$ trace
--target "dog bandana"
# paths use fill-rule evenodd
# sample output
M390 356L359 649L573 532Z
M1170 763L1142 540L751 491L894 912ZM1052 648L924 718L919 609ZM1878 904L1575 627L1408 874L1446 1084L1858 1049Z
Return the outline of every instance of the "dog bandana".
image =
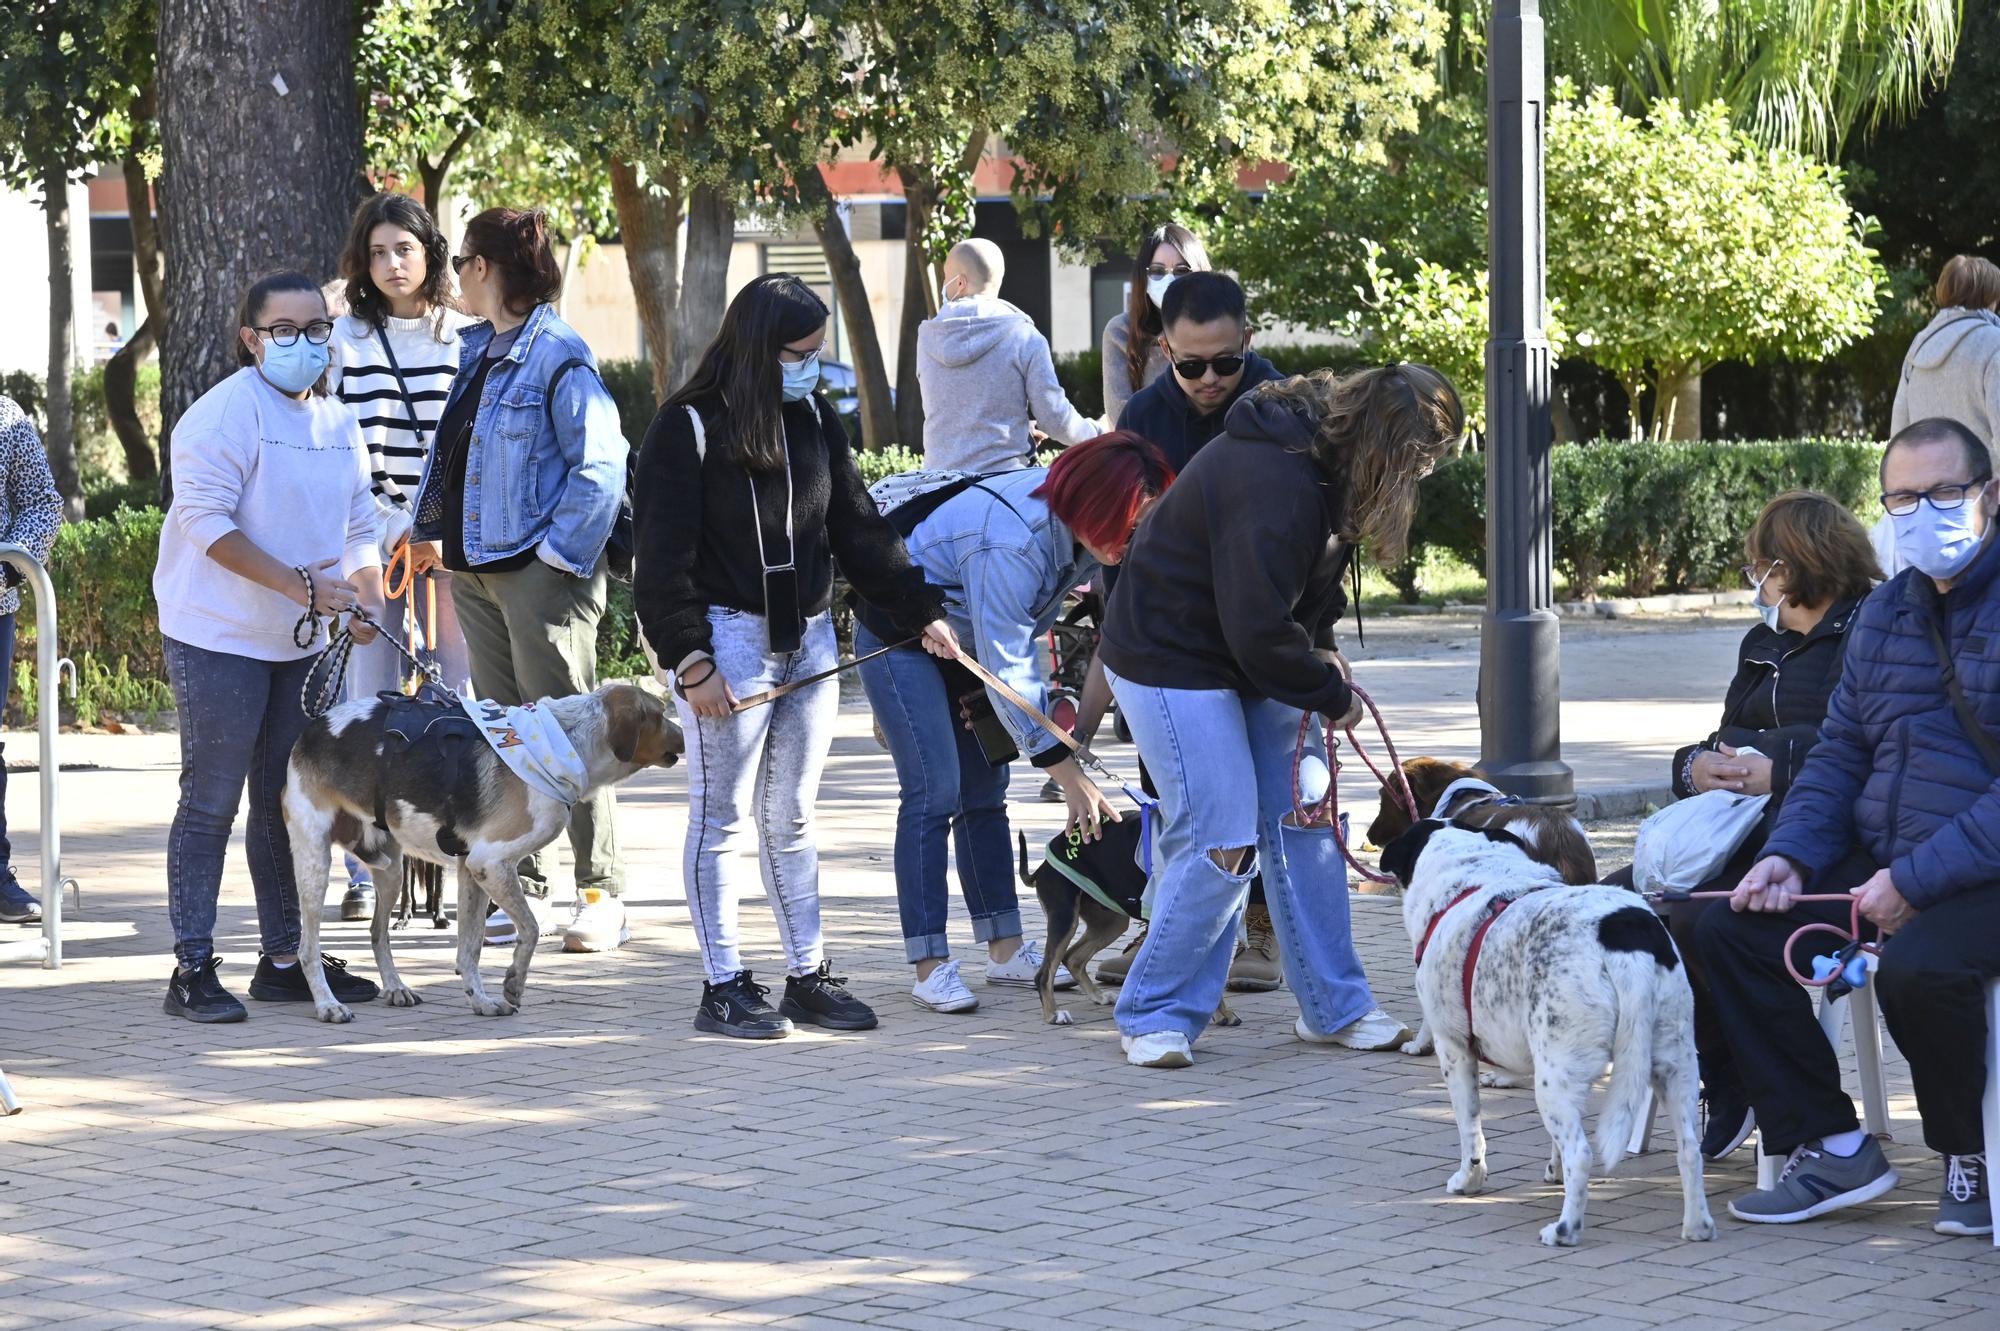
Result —
M587 791L587 773L583 761L553 716L533 704L511 707L467 697L460 704L478 727L482 737L510 769L534 790L569 806L577 802Z

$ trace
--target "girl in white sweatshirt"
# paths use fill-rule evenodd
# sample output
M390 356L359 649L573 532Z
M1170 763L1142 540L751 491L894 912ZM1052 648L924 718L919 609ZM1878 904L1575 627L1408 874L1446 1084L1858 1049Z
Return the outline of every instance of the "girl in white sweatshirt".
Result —
M182 755L180 795L168 846L168 907L177 940L165 1012L201 1022L243 1021L246 1010L218 981L212 936L228 838L247 778L251 786L246 847L259 918L262 952L249 992L255 1000L308 1001L310 990L297 962L300 905L280 803L289 753L306 723L301 694L313 659L327 644L324 624L303 618L310 610L322 617L361 609L382 613L378 520L359 429L350 408L322 391L332 327L320 289L302 273L266 276L246 292L239 321L241 369L201 397L176 423L170 441L174 486L153 582L179 721ZM327 979L342 1002L368 1001L377 989L328 958ZM357 644L374 640L373 627L354 622Z

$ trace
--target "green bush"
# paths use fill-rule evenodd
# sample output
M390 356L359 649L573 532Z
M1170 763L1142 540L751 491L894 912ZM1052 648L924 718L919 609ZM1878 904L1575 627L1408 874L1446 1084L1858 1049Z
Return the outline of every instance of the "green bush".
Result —
M129 475L124 449L111 425L104 390L104 366L80 367L72 384L79 466L87 498L95 491L105 491L124 485ZM135 401L141 425L149 439L159 439L162 423L160 403L161 379L157 360L140 364L135 375ZM104 508L104 513L115 511L115 502Z
M1770 442L1669 444L1610 442L1557 446L1552 457L1555 564L1574 598L1590 598L1615 585L1630 595L1734 586L1745 534L1765 502L1786 489L1809 488L1832 494L1871 523L1881 445L1850 440L1795 440ZM1484 455L1471 452L1443 463L1424 483L1412 543L1412 551L1441 550L1477 568L1485 563Z
M617 405L623 433L629 445L635 450L642 445L657 410L652 384L650 363L646 358L606 360L599 365L602 379Z
M47 562L58 606L58 652L78 663L77 715L94 720L101 711L147 711L172 706L164 691L166 677L158 615L151 584L164 515L160 509L125 509L108 516L63 526ZM17 683L34 660L37 629L33 596L24 587L19 623Z

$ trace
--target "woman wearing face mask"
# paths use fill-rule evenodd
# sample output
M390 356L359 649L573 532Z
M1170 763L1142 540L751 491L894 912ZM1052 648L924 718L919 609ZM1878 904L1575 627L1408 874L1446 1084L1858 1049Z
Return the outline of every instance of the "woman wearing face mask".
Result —
M592 690L597 686L596 636L608 594L606 550L622 500L629 449L589 348L552 308L562 284L542 212L495 208L470 219L453 263L465 309L483 321L460 332L460 365L446 401L415 503L412 555L417 573L441 565L453 574L454 601L469 650L473 688L480 698L510 706ZM574 806L568 830L576 866L577 901L563 936L566 951L617 949L630 936L620 898L624 883L614 827L615 796L608 786ZM539 899L550 890L539 855L523 863L524 886ZM512 942L513 924L496 910L487 921L487 942Z
M1129 398L1164 374L1169 364L1159 342L1162 336L1161 306L1170 284L1191 272L1210 271L1210 262L1201 241L1189 228L1170 222L1152 231L1138 248L1125 309L1107 322L1101 339L1104 421L1116 423Z
M373 195L357 209L340 262L349 312L335 320L329 389L355 411L369 451L372 487L383 516L385 553L402 544L411 524L411 506L458 363L458 332L472 321L449 304L449 248L429 213L413 199L394 192ZM469 664L452 599L449 572L439 566L388 597L386 625L413 649L424 649L438 663L450 688L469 688ZM409 666L394 644L384 639L354 654L347 677L349 699L364 699L398 687ZM374 887L368 868L350 854L345 857L350 884L341 905L342 919L363 920L372 916ZM426 640L434 624L437 641Z
M1670 775L1677 799L1717 790L1772 796L1763 822L1713 878L1695 890L1726 890L1735 886L1757 859L1790 787L1815 743L1842 668L1847 629L1855 609L1882 577L1867 533L1857 518L1829 494L1790 490L1767 503L1746 537L1744 574L1762 622L1745 632L1737 670L1726 692L1720 726L1707 739L1677 751ZM1748 1099L1721 1037L1693 935L1696 924L1707 908L1728 903L1705 899L1672 906L1669 923L1688 965L1696 999L1696 1040L1707 1108L1703 1152L1713 1160L1736 1150L1755 1128ZM1607 882L1632 887L1630 868L1608 875Z
M789 273L757 277L738 293L688 383L661 408L644 443L635 480L635 607L646 641L663 669L671 671L687 744L690 805L683 867L688 902L707 977L694 1025L701 1031L751 1039L783 1038L799 1021L845 1031L871 1028L876 1014L843 988L823 954L812 812L838 706L838 679L803 682L836 665L837 649L830 611L833 559L861 595L884 609L898 638L915 637L934 655L958 654L941 602L864 489L838 415L815 391L829 311L809 287ZM754 846L780 930L788 972L782 1004L773 1010L737 951L737 913L743 852ZM738 700L793 684L802 686L767 704L737 712Z
M212 938L224 860L236 811L249 781L248 863L258 911L262 953L248 991L254 1000L310 1001L309 985L297 966L299 902L280 804L289 753L306 723L301 697L313 659L327 644L325 619L361 608L379 617L382 603L377 510L370 488L365 444L351 409L323 392L332 324L318 286L301 273L285 272L261 279L242 298L238 371L205 394L177 422L170 441L175 493L162 533L154 584L182 747L180 796L168 842L167 893L177 959L164 1011L198 1022L242 1021L246 1010L219 982ZM348 1003L373 999L378 989L328 957L325 970L336 999ZM376 638L371 625L351 620L357 644Z
M975 940L987 945L986 984L1030 986L1042 959L1036 944L1023 942L1006 801L1011 763L989 759L981 734L962 723L962 699L983 703L1006 731L997 739L1057 783L1068 807L1068 826L1080 837L1095 839L1104 821L1119 817L1065 746L1002 696L985 692L969 672L905 646L865 659L900 636L864 603L856 608L855 646L861 679L897 769L900 796L895 847L896 885L907 959L915 968L914 1002L938 1012L967 1012L978 1006L949 949L947 868L952 846ZM1050 467L1019 470L922 494L888 510L921 570L945 594L949 620L968 651L1017 693L1047 712L1046 664L1041 645L1070 591L1097 564L1116 565L1139 519L1171 483L1173 473L1155 444L1123 431L1090 439L1065 450ZM886 504L901 477L876 488Z

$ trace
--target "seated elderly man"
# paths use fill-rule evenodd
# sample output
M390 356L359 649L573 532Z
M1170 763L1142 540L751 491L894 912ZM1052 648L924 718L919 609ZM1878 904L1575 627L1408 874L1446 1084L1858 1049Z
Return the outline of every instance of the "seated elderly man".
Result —
M1991 1234L1981 1111L1988 1036L1982 983L2000 975L2000 560L1993 472L1987 445L1957 421L1935 418L1915 422L1892 438L1882 464L1882 499L1907 568L1867 597L1849 630L1844 670L1819 735L1758 862L1733 892L1730 911L1710 911L1695 931L1723 1028L1771 1153L1790 1155L1777 1186L1733 1199L1728 1209L1738 1220L1795 1223L1878 1197L1899 1181L1877 1142L1861 1131L1834 1053L1813 1019L1808 993L1786 974L1782 951L1799 925L1816 920L1847 925L1851 911L1845 903L1794 903L1801 893L1853 892L1865 919L1888 936L1874 984L1892 1035L1909 1061L1927 1144L1947 1158L1935 1230L1952 1235ZM1829 950L1823 933L1800 942L1793 962L1810 974L1810 954Z

